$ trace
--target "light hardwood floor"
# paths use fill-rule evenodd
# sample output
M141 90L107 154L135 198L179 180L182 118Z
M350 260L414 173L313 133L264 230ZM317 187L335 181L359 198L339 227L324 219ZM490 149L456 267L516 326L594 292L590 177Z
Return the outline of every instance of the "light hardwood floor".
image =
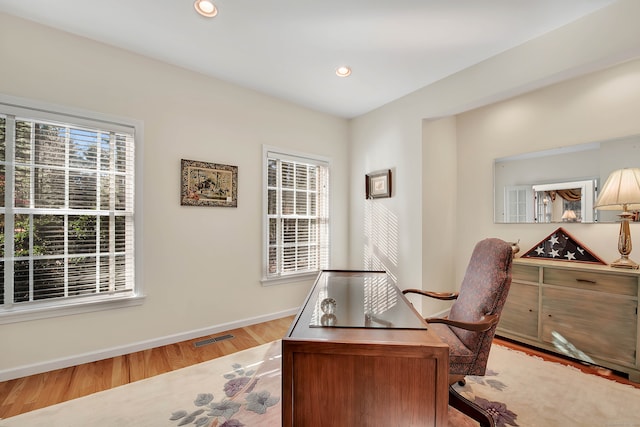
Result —
M232 330L211 336L204 337L104 360L8 381L0 383L0 419L9 417L150 377L240 351L283 338L290 326L294 316L284 318ZM528 348L512 342L496 338L496 343L553 361L577 367L587 373L600 375L616 381L640 388L640 384L632 383L625 378L607 370L578 363L564 358ZM228 334L234 335L233 339L220 341L196 348L194 344L204 339L219 337Z
M0 383L0 419L13 416L150 377L230 354L280 339L285 335L294 317L290 316L284 318L236 329L221 333L112 358L8 381ZM234 339L224 340L196 348L194 344L204 339L219 337L228 334L234 335Z

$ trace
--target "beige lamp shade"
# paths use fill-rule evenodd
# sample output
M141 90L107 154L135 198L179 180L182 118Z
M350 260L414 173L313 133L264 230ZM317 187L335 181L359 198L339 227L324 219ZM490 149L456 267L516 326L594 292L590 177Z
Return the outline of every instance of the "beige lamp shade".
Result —
M613 171L605 183L595 204L595 209L606 210L629 210L640 209L640 168L627 168Z
M628 210L640 209L640 168L627 168L613 171L605 183L595 205L595 209L610 210L622 210L620 230L618 240L618 250L621 256L620 258L610 264L612 267L638 269L640 266L629 258L632 248L631 236L629 222L632 215Z

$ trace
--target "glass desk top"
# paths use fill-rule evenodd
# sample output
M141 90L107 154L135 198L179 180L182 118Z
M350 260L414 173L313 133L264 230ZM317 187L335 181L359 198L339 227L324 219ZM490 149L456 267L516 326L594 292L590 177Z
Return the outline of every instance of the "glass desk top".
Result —
M413 329L428 329L412 308L407 304L399 290L386 273L376 272L331 272L321 272L316 283L316 298L314 310L310 322L310 327L365 328Z

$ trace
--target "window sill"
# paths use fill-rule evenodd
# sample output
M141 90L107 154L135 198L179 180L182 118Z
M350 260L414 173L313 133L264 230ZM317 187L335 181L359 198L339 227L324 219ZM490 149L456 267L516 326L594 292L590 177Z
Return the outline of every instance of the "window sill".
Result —
M307 273L291 275L283 276L275 278L263 278L261 281L262 286L269 286L308 281L317 279L319 272L310 272L312 273Z
M5 310L0 313L0 324L5 324L36 320L64 316L114 309L141 305L144 301L145 295L136 296L116 297L98 301L77 303L61 306L44 306Z

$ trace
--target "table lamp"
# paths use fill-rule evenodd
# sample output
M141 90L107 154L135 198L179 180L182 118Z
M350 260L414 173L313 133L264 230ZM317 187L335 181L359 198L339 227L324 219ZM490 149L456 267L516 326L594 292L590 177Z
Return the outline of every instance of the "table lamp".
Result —
M561 218L563 221L568 222L575 222L577 221L577 217L574 211L572 210L565 210Z
M609 265L612 267L638 269L638 264L628 258L632 248L632 244L629 223L630 218L634 215L627 210L632 209L640 209L640 168L625 168L612 172L605 183L595 204L595 208L599 210L622 210L621 216L621 222L618 243L618 247L621 257Z

